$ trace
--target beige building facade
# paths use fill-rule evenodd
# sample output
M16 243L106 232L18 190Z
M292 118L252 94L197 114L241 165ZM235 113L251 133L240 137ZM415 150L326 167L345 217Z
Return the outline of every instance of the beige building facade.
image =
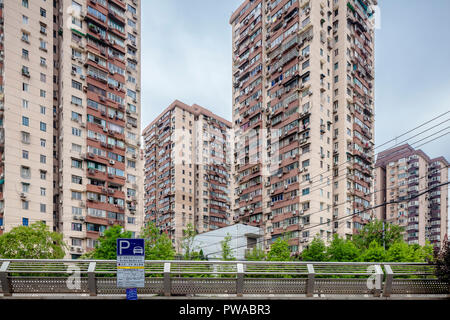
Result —
M308 0L247 0L232 14L231 21L233 40L233 115L235 162L232 168L235 186L233 209L235 220L264 228L266 249L279 237L288 235L291 250L294 254L305 248L316 235L328 242L334 233L348 237L359 230L370 218L373 165L374 96L374 44L373 7L377 1Z
M201 233L227 226L232 222L230 214L231 203L230 146L229 142L231 123L206 109L197 105L190 106L176 100L150 124L143 130L144 148L144 174L145 178L144 193L145 223L153 222L162 232L166 232L172 240L174 245L180 253L180 240L183 236L183 232L189 224L193 225L197 233Z
M140 6L139 0L98 0L30 1L4 1L2 13L4 17L4 79L3 89L4 109L3 171L5 175L3 187L3 231L9 231L13 226L30 224L36 221L43 221L56 231L62 232L69 249L66 256L75 258L92 249L108 226L118 224L137 234L143 221L142 208L142 162L140 158Z
M448 181L448 170L449 164L445 158L441 157L432 159L421 150L417 150L406 144L380 152L377 158L375 174L375 187L376 191L374 195L377 219L401 226L405 229L404 238L409 244L417 244L424 245L428 241L434 246L441 247L448 230L448 186L437 186Z

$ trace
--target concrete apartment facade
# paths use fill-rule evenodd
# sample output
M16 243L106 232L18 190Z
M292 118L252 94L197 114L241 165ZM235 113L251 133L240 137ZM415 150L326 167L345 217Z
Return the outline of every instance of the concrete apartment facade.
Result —
M190 106L176 100L150 124L143 130L144 148L144 176L145 180L144 191L144 197L145 223L153 222L162 232L166 232L179 252L179 241L183 236L183 230L191 223L194 227L198 234L227 226L232 222L230 215L231 202L230 149L230 122L197 105Z
M348 237L361 228L371 217L368 209L372 203L374 106L374 39L372 7L377 1L345 0L246 0L231 16L233 51L233 122L235 137L235 162L232 168L235 186L233 212L237 221L265 229L265 245L267 249L276 238L290 232L289 244L293 253L302 251L316 234L326 241L331 240L334 233Z
M449 163L444 157L440 157L432 159L421 150L416 150L408 144L399 146L380 152L375 165L375 205L386 204L375 209L377 218L386 222L399 225L405 228L404 238L408 243L424 245L428 241L435 246L441 246L447 233L448 223L448 186L442 186L414 198L411 198L431 188L448 181L448 171ZM400 200L397 204L388 202Z
M142 208L142 162L140 158L140 5L138 0L96 0L32 1L4 1L2 11L4 18L3 38L4 44L3 69L4 73L3 90L4 107L3 116L4 139L3 144L4 156L2 169L5 175L1 202L3 210L2 231L9 231L13 226L30 224L36 221L43 221L55 231L62 232L69 249L68 256L75 258L95 247L98 238L108 226L118 224L137 234L143 221Z

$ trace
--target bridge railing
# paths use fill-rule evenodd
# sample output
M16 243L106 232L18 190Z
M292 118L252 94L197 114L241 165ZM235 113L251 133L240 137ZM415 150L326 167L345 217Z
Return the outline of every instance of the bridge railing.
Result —
M197 294L235 294L239 296L253 294L299 294L310 296L317 294L361 294L387 297L398 294L450 294L449 284L440 282L434 275L435 266L423 263L305 262L230 261L211 261L153 260L145 262L145 288L137 288L140 294L180 295ZM5 296L21 293L28 294L88 294L93 296L109 294L118 295L124 294L124 289L116 287L116 260L16 260L0 259L0 292Z

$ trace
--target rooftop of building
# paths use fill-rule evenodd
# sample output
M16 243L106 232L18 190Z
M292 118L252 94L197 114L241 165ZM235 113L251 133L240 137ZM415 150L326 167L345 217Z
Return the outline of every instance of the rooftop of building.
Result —
M435 158L431 158L424 152L420 149L417 150L415 149L407 143L402 145L395 147L387 149L378 153L377 159L374 167L382 167L388 164L389 162L396 161L405 157L408 157L412 155L417 155L421 157L429 163L439 161L443 163L447 166L449 166L448 161L442 156Z
M144 129L142 134L145 135L150 128L163 116L169 111L174 109L177 107L187 111L197 116L202 115L210 117L222 123L229 128L233 127L232 126L231 122L215 114L209 110L201 106L194 104L190 106L178 100L173 101L167 108L148 125Z

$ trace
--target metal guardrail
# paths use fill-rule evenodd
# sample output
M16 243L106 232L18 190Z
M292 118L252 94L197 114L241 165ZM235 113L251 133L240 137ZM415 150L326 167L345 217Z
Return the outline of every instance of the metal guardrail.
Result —
M145 288L137 288L140 294L178 295L197 294L235 294L240 297L246 294L301 294L310 297L316 294L335 294L339 295L370 294L377 297L406 294L439 294L450 295L450 286L438 280L434 275L434 266L422 263L304 262L206 261L164 261L145 261ZM118 295L124 294L125 290L116 286L116 260L14 260L0 259L0 292L5 296L16 294L88 294L92 296L109 294Z

